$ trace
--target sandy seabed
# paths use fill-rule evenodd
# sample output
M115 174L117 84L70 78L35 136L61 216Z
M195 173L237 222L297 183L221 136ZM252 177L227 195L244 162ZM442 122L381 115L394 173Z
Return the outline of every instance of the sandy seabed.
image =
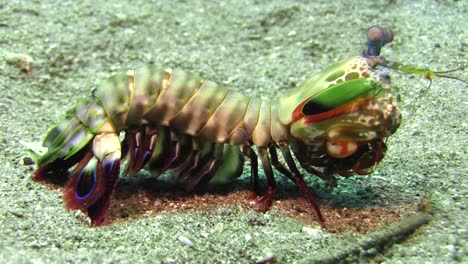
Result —
M466 84L449 79L435 79L427 91L428 81L421 77L392 72L392 81L399 98L404 120L396 134L390 138L387 155L372 177L356 177L341 181L333 191L312 176L307 179L323 206L330 223L336 223L341 216L347 224L331 232L319 229L316 223L300 217L309 207L303 206L294 186L284 181L278 182L281 190L273 209L265 214L246 208L242 198L248 188L248 168L242 178L231 185L232 190L188 196L177 190L161 191L162 199L155 196L146 197L142 189L121 185L111 210L117 220L102 228L88 228L81 214L64 209L60 190L31 182L34 165L25 165L24 158L30 156L25 143L41 142L46 134L78 100L90 95L91 89L112 73L153 63L186 69L243 93L264 98L276 98L334 61L360 54L364 48L366 31L372 24L391 28L395 34L395 41L383 49L382 55L391 60L439 70L453 69L467 63L468 1L304 1L296 4L286 1L186 1L138 1L128 4L118 1L13 1L0 3L0 150L0 259L4 263L248 263L309 263L335 255L337 261L391 263L445 263L466 262L467 250L466 218L467 190ZM366 239L369 232L383 229L389 218L397 221L416 211L416 206L422 199L432 205L432 220L408 237L370 250L358 250L349 256L339 254ZM28 55L33 61L31 71L26 73L11 64L11 53ZM201 206L212 198L219 202L219 207ZM452 74L468 80L466 69Z

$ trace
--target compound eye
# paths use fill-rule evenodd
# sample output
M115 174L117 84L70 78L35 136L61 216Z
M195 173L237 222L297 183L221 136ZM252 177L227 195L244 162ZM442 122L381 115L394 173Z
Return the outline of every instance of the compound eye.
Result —
M388 29L385 29L381 27L377 26L373 26L368 29L368 41L373 42L378 42L383 46L387 44L392 42L394 36L392 31Z
M393 40L394 35L392 31L378 26L373 26L368 29L368 34L367 49L365 55L368 56L379 56L381 48L382 47L387 44L392 42Z

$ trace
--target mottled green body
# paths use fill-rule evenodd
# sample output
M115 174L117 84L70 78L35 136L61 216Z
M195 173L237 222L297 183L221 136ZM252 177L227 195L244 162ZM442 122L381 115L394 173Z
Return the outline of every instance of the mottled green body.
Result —
M93 97L77 105L60 124L50 132L44 143L50 151L39 160L39 166L45 166L58 160L68 160L90 143L95 156L81 166L85 174L78 172L70 191L65 193L69 208L85 210L99 195L85 195L94 192L97 181L93 169L103 161L124 158L118 137L121 132L127 132L128 142L130 164L127 173L136 174L144 165L156 175L170 169L175 178L186 183L189 190L206 181L226 182L241 174L243 163L243 153L256 160L256 155L246 150L253 146L258 147L264 169L272 176L267 148L279 146L285 154L290 143L298 161L306 169L317 174L316 168L324 167L322 177L329 177L335 174L368 169L381 159L369 155L376 152L376 144L394 132L399 123L399 112L392 104L388 89L381 79L382 75L373 72L374 59L358 57L336 63L289 92L286 96L274 101L264 101L231 91L222 86L191 73L154 66L149 66L112 76L93 92ZM367 143L375 145L359 151L358 144ZM198 176L189 176L194 171L198 171ZM392 132L382 134L382 128ZM390 126L383 123L391 119ZM365 161L356 164L363 156ZM335 109L345 109L335 114Z
M178 132L212 141L218 143L228 143L236 145L248 144L250 140L256 146L265 146L270 143L272 122L278 122L278 117L272 117L272 111L277 116L276 105L234 92L209 80L205 80L196 75L180 70L165 69L157 66L148 66L137 70L115 75L103 83L94 93L95 98L103 106L111 120L116 131L122 131L128 128L145 124L166 126ZM273 132L284 127L277 123ZM287 135L282 135L277 139L285 139Z
M251 162L251 172L254 192L259 194L258 177L258 160L260 160L266 177L268 189L259 201L259 209L265 211L270 207L276 190L273 168L293 181L312 204L322 225L324 221L316 202L296 165L297 160L305 170L334 183L336 175L369 174L383 157L387 148L385 142L399 127L401 119L397 104L393 100L387 72L379 70L378 66L422 74L429 78L435 76L447 77L435 72L389 62L379 56L380 48L394 39L391 31L375 26L369 29L367 50L363 55L334 63L284 95L269 101L243 95L191 73L151 65L124 73L116 74L101 84L93 93L93 97L80 103L68 113L65 119L50 131L43 144L50 150L38 160L39 168L34 176L36 180L53 177L73 167L66 181L64 199L69 209L80 209L90 216L94 225L101 223L119 176L121 159L129 160L124 173L136 175L143 167L157 175L167 170L190 191L206 181L225 182L241 175L243 166L243 157L247 156ZM278 148L283 156L285 166L278 158ZM122 132L126 139L118 138Z
M76 107L65 121L56 128L69 138L75 134L71 131L74 126L66 124L69 119L80 119L79 123L85 125L88 140L98 131L100 127L108 118L116 133L134 127L145 125L170 127L174 131L203 139L211 142L238 145L252 144L261 147L287 140L292 136L302 140L315 140L328 129L322 124L303 124L293 115L298 105L308 100L315 100L332 109L367 94L371 97L376 98L383 95L386 100L379 77L372 74L372 66L365 57L357 57L335 63L299 86L291 90L277 101L263 101L234 92L211 81L202 79L197 75L180 70L173 70L155 66L149 66L133 71L117 74L106 80L93 94L93 100L88 100ZM46 141L47 146L60 146L62 142L49 140L58 132L51 132ZM326 119L326 123L337 124L334 120ZM373 123L371 127L380 127L381 123ZM382 106L376 106L375 110L383 109Z

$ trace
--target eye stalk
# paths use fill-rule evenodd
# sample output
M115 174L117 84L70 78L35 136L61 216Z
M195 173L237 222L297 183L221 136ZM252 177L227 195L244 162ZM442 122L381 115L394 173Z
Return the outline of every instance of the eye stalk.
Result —
M367 39L368 38L367 45L366 43L367 50L363 52L363 57L367 58L372 66L373 67L377 65L387 68L395 70L401 71L408 74L418 74L423 76L430 81L429 88L434 77L446 78L455 80L460 81L467 84L468 82L460 78L453 76L447 75L445 74L465 69L467 65L463 65L460 67L452 70L444 71L435 71L431 70L389 61L384 58L379 56L381 48L385 45L393 41L394 35L392 31L388 29L383 28L379 26L373 26L368 29Z
M392 31L378 26L373 26L368 29L368 35L367 33L368 40L366 45L367 49L364 53L365 58L366 57L375 56L379 56L381 48L385 45L392 42L393 40L394 35Z

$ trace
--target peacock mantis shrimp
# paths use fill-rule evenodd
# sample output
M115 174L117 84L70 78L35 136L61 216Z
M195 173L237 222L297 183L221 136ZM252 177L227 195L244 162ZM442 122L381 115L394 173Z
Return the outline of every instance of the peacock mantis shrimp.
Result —
M277 190L273 168L294 182L313 207L322 226L325 222L318 205L296 164L308 172L327 180L333 180L336 176L367 175L385 156L387 138L396 132L401 122L401 115L393 96L388 74L390 69L412 74L420 74L427 78L440 77L454 78L434 71L391 62L379 55L382 47L393 40L393 32L374 25L368 31L367 47L362 55L336 62L279 98L265 101L238 93L191 73L152 65L112 76L93 91L92 96L78 103L47 135L43 144L49 150L37 160L39 166L32 179L38 181L66 181L63 194L66 207L71 210L80 210L87 214L95 226L102 223L120 174L122 160L128 161L123 173L135 175L143 168L157 175L169 170L173 178L184 184L189 191L207 182L234 179L243 172L244 156L250 159L253 190L259 197L257 203L260 210L268 211ZM261 195L258 180L258 157L266 177L267 190ZM278 158L278 149L285 163Z

